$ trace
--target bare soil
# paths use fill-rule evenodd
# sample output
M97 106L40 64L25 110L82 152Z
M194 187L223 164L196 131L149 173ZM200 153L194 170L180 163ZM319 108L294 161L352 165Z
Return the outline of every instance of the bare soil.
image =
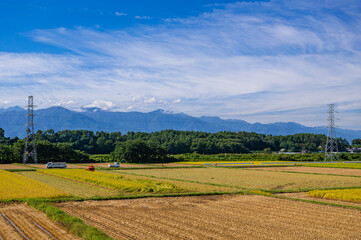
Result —
M318 201L323 202L325 202L337 204L346 205L352 206L361 207L361 203L354 202L348 201L334 200L330 199L318 198L307 195L307 192L298 192L296 193L280 193L275 195L277 195L286 197L302 199Z
M23 166L12 164L0 164L0 169L29 169L29 167Z
M259 168L259 170L278 171L288 171L297 172L314 173L329 174L342 175L346 175L361 176L361 169L353 169L335 168L331 168L313 167L261 167L263 168Z
M224 195L220 196L207 196L168 198L153 198L126 200L71 202L56 204L62 209L69 214L83 219L86 224L97 227L112 237L119 239L360 239L361 233L361 211L354 209L346 209L342 208L268 197L252 195Z
M59 225L53 222L46 217L46 215L24 204L12 204L10 205L0 205L0 239L9 240L17 240L28 239L32 240L45 239L52 239L65 240L80 239L75 236L70 234L64 229Z

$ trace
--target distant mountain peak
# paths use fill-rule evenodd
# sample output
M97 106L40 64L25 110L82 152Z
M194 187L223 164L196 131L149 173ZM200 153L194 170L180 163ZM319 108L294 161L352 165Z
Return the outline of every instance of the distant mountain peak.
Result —
M117 112L107 111L96 107L82 108L83 111L73 111L60 106L56 106L49 108L36 110L35 116L36 130L44 130L53 129L56 131L68 129L73 130L87 130L96 131L119 132L126 133L130 131L141 132L152 132L170 129L184 131L198 131L209 132L232 131L237 132L241 131L254 132L262 134L281 135L292 135L298 133L314 133L327 134L325 127L307 127L294 122L280 122L268 124L256 123L252 124L243 120L231 119L226 120L216 116L210 116L195 117L182 113L176 113L161 109L146 113L138 112ZM5 129L5 135L9 137L25 137L27 120L25 114L26 110L18 106L6 109L0 109L0 128ZM338 137L346 138L349 141L361 137L361 130L355 130L337 129L336 133Z

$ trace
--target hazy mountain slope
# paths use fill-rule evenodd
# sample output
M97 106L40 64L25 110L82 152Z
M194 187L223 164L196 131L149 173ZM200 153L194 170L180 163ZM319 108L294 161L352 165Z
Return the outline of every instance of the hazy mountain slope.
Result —
M119 131L124 133L131 131L153 132L168 129L191 131L220 132L218 131L245 131L276 135L288 135L298 133L317 133L326 134L328 129L321 127L307 127L294 122L265 124L258 123L252 124L242 120L224 120L218 117L194 117L181 113L176 114L164 112L163 110L159 110L148 113L134 112L108 112L97 109L93 109L83 112L77 112L66 109L62 107L50 107L52 108L42 109L35 111L35 126L36 130L43 130L52 129L56 131L65 129L78 130L106 131L110 132ZM6 109L0 109L0 128L4 128L6 136L12 137L17 136L23 138L25 134L27 119L26 117L27 111L19 107L13 107ZM337 129L337 136L345 138L349 141L356 138L361 138L361 131L357 130Z

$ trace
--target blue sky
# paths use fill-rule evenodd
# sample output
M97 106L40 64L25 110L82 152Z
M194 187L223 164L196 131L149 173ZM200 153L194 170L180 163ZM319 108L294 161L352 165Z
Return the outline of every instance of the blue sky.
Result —
M0 108L18 105L23 106L27 95L34 95L36 104L41 108L57 105L76 110L92 107L98 107L111 111L152 111L160 108L173 112L182 112L195 116L208 115L263 123L293 121L310 126L326 125L327 103L335 103L338 111L338 125L343 128L361 129L361 1L299 1L295 0L247 1L174 0L170 1L144 0L65 1L45 0L20 1L2 0L0 4Z

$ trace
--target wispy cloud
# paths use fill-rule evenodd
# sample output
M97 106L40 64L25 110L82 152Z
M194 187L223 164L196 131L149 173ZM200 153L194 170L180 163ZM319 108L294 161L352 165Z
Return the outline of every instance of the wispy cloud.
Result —
M148 20L146 19L151 19L151 17L149 16L136 16L133 18L138 19L143 19Z
M1 53L0 58L0 88L6 88L19 95L31 90L34 94L55 96L59 99L71 99L77 103L70 106L79 107L92 103L95 107L94 99L105 99L113 104L112 107L122 110L150 111L160 106L173 111L187 113L193 115L217 115L227 118L238 118L252 121L269 122L289 120L315 125L323 125L325 117L323 115L325 104L332 102L337 104L342 112L361 108L361 25L360 4L354 1L272 1L270 2L245 2L215 6L213 10L194 17L166 19L162 24L137 26L126 31L101 31L83 28L67 29L63 28L51 29L39 29L30 34L35 41L60 47L73 53L65 55L29 54L19 54ZM357 122L342 120L346 127L356 128ZM11 99L10 93L5 99ZM25 87L28 83L32 87Z
M117 16L127 16L127 13L120 12L116 11L115 14Z

